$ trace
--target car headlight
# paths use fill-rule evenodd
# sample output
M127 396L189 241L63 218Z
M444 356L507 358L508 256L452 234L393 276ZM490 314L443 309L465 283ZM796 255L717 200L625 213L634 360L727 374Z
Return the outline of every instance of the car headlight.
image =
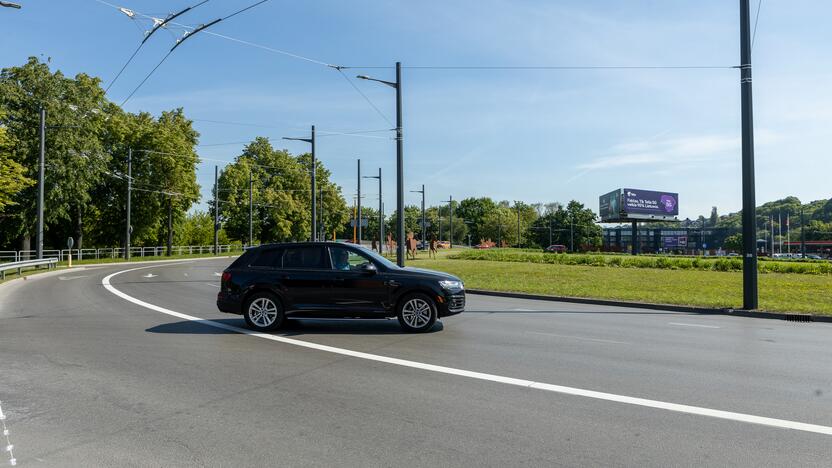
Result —
M465 289L462 281L447 280L439 281L439 285L444 289L448 290L459 289Z

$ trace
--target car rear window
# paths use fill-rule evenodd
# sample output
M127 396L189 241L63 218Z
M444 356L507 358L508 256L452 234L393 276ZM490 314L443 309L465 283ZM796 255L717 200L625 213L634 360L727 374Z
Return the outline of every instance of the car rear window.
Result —
M283 257L283 268L302 268L321 269L328 268L325 255L325 250L321 247L298 247L294 248L286 248Z

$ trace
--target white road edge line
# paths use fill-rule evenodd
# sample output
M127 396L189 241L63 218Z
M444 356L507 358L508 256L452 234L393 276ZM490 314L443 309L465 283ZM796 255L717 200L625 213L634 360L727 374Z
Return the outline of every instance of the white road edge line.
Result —
M712 325L694 324L687 323L673 322L669 322L668 325L685 326L694 327L705 328L718 329L722 327Z
M763 425L783 429L789 429L832 436L832 427L700 407L666 402L545 383L442 366L361 352L257 332L250 330L185 314L154 305L128 295L113 287L110 281L114 276L142 269L156 267L155 265L118 271L103 278L102 285L110 292L127 301L148 309L179 318L198 322L202 324L250 336L320 351L362 359L434 372L559 393L621 403L746 423Z

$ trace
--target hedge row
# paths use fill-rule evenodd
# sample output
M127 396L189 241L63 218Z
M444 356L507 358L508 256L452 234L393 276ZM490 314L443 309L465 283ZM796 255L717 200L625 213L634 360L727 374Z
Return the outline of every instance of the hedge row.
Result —
M480 260L553 264L632 268L647 268L714 271L742 271L742 258L669 257L653 256L632 256L589 254L559 254L536 252L522 252L499 249L497 250L470 250L450 255L450 259ZM832 262L814 262L810 263L767 261L758 263L758 271L762 273L792 273L799 274L832 275Z

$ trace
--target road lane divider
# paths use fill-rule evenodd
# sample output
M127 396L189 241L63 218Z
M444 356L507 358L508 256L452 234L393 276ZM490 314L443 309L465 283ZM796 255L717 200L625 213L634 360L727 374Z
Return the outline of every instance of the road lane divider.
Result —
M111 279L118 275L148 268L159 267L154 265L118 271L103 278L102 284L106 290L123 299L141 307L185 320L253 337L314 350L361 359L427 371L545 391L600 400L713 418L832 436L832 427L781 419L648 399L553 384L426 363L357 351L264 333L186 314L155 305L129 295L112 286Z

